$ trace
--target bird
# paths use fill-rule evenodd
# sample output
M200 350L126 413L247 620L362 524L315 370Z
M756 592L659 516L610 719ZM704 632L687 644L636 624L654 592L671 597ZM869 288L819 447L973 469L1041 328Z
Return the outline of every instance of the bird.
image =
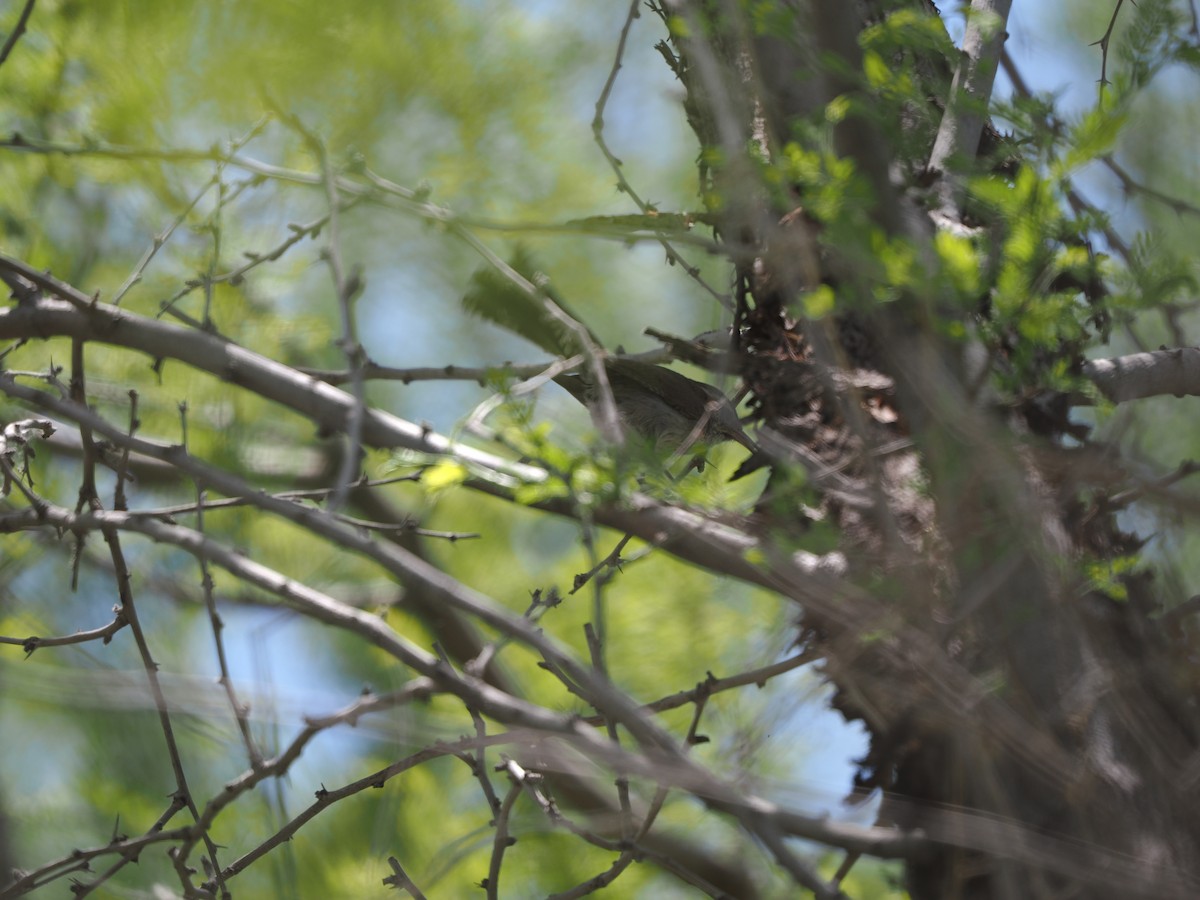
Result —
M613 400L623 424L636 434L653 444L658 452L675 452L688 443L714 444L731 440L756 453L758 447L743 429L733 405L721 391L711 385L692 379L666 367L629 359L606 358L604 365ZM598 397L591 378L585 371L556 376L553 380L590 409L595 407Z
M538 273L533 258L519 245L509 264L580 325L574 330L552 315L540 301L490 265L477 270L461 303L466 311L512 331L557 357L601 356L614 405L622 423L661 452L678 452L688 441L711 445L730 439L756 454L759 448L745 432L729 399L717 388L660 365L607 355L597 340ZM587 364L580 371L556 375L553 380L591 410L595 419L604 399Z

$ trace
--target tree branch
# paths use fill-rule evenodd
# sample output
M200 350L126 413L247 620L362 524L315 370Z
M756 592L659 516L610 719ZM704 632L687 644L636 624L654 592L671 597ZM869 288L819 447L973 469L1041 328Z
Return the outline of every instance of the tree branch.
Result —
M1097 386L1108 400L1117 403L1163 395L1182 396L1200 396L1200 348L1182 347L1134 354L1108 359L1095 359L1084 364L1082 373Z

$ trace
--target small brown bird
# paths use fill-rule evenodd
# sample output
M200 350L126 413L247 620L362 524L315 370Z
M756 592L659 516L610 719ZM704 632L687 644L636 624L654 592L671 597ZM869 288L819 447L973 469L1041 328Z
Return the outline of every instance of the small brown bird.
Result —
M615 405L623 423L637 434L654 443L657 450L669 453L682 447L703 418L705 424L698 436L700 443L712 444L731 439L755 453L757 446L742 428L735 411L727 397L717 388L664 367L631 360L607 359L605 366ZM593 407L597 399L593 384L585 372L556 376L555 381L585 406Z
M630 430L655 444L657 450L670 453L679 449L703 420L703 427L698 436L701 443L711 444L730 439L755 452L758 448L742 428L732 404L720 390L664 367L625 359L605 358L604 365L617 413ZM575 322L568 328L560 316L552 315L534 292L520 289L513 279L488 266L475 272L463 301L464 309L527 339L553 355L561 358L586 357L599 351L600 342L569 308L537 268L526 249L517 247L510 266ZM586 365L577 372L556 376L555 381L593 412L600 400Z

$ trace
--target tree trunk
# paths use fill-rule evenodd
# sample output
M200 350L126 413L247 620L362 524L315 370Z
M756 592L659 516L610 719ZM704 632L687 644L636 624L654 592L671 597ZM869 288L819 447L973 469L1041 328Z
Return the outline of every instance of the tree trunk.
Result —
M970 332L987 314L987 284L977 310L954 307L943 292L910 284L882 303L871 275L834 231L841 220L808 208L813 186L801 180L768 189L763 172L787 170L788 153L818 153L824 110L841 107L832 142L866 188L853 215L867 229L936 272L935 231L947 228L980 237L988 226L955 208L954 173L926 170L936 138L965 96L953 56L907 48L887 62L921 83L927 103L895 101L864 83L861 32L886 20L885 3L795 2L776 5L769 27L739 16L733 3L680 8L690 36L674 39L674 67L687 91L686 110L698 138L723 164L700 172L702 193L723 198L713 209L721 237L737 246L739 305L734 333L757 410L777 456L805 460L823 519L835 525L859 582L879 603L872 620L847 622L809 607L799 622L805 641L823 648L839 711L869 728L872 746L857 775L861 790L885 789L881 821L925 830L943 849L906 867L909 890L917 898L1196 896L1200 872L1196 778L1198 724L1191 696L1195 674L1183 633L1166 631L1152 577L1143 567L1099 587L1081 576L1087 562L1106 564L1137 552L1141 543L1116 525L1116 507L1095 501L1094 452L1069 421L1066 399L1048 389L998 397L971 358L997 362L996 349L945 336ZM814 517L811 497L781 514L784 480L773 474L761 509L777 534L804 534ZM833 313L804 316L806 298L834 296ZM976 157L995 145L995 133L986 133L958 150ZM993 166L993 178L1013 180L1009 160ZM909 5L927 17L937 12L920 0ZM993 69L997 58L963 59Z

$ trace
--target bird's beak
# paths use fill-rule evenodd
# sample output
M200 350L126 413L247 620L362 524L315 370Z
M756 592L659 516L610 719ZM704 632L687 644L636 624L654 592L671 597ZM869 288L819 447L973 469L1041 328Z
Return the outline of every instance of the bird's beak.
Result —
M739 431L729 433L729 438L744 447L752 453L758 453L759 449L755 442L743 431Z

